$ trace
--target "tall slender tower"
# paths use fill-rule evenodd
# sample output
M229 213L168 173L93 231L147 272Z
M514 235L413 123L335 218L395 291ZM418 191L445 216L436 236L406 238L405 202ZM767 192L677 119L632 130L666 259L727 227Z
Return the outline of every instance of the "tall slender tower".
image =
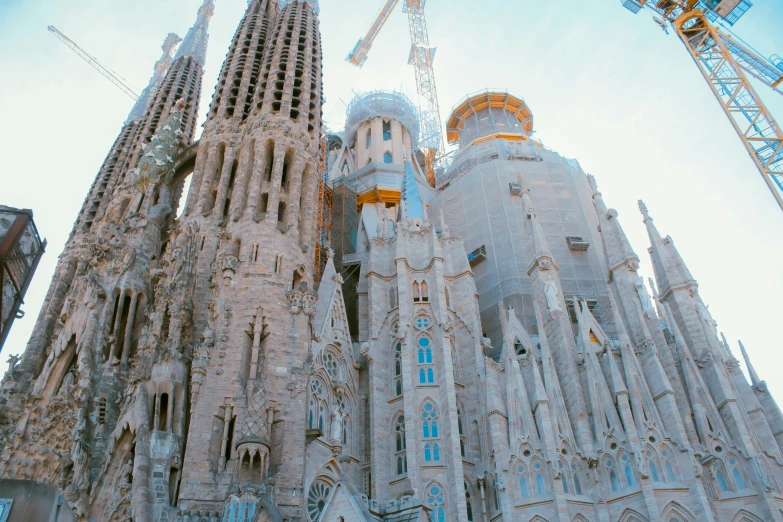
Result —
M60 260L32 336L20 363L11 368L3 381L0 407L2 450L0 473L4 478L29 479L57 486L79 519L116 520L132 515L134 520L151 520L167 514L166 506L154 501L151 487L157 487L158 462L144 461L162 454L165 459L181 459L181 440L187 420L181 417L163 426L173 433L166 438L169 454L156 447L156 438L140 408L156 390L154 371L161 358L148 350L146 317L155 298L151 281L161 269L161 256L171 229L176 194L181 192L184 180L174 175L173 165L181 147L193 141L207 44L207 28L214 9L212 0L203 1L197 19L173 59L172 53L180 38L168 35L151 81L132 110L90 190Z
M312 248L317 194L317 173L321 112L321 47L316 2L292 1L283 7L275 0L255 0L250 2L224 63L202 138L183 223L199 231L201 244L196 271L193 324L202 337L199 365L193 364L194 379L199 382L197 393L191 393L192 415L182 477L180 508L186 511L222 511L227 494L235 495L226 512L263 501L288 517L302 516L305 436L304 411L310 336L309 317L313 314L316 297L312 279L314 260ZM274 487L266 481L274 476Z

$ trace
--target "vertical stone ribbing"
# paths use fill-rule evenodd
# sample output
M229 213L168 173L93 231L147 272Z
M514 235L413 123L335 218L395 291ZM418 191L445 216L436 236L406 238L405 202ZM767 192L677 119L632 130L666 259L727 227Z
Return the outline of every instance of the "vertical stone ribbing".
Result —
M249 5L243 18L238 27L220 72L219 78L209 111L209 120L224 119L241 121L247 118L250 112L252 99L255 92L267 39L269 27L277 17L279 10L277 0L253 0Z

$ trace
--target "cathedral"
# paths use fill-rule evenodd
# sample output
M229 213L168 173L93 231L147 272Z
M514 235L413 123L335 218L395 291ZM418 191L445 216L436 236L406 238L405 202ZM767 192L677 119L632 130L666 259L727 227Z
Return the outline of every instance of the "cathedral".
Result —
M670 236L660 234L647 207L639 201L640 217L649 234L654 281L638 274L640 260L592 176L533 137L533 112L520 97L490 90L466 96L448 116L446 138L457 150L431 183L419 144L423 139L418 110L401 92L360 93L348 106L344 130L329 132L322 125L322 51L317 0L250 0L227 52L200 139L194 141L213 0L203 0L195 23L183 40L169 34L151 78L95 178L63 251L28 345L0 384L0 498L4 483L32 483L55 490L58 518L14 518L22 499L7 499L9 521L148 522L783 522L783 415L741 346L748 382Z

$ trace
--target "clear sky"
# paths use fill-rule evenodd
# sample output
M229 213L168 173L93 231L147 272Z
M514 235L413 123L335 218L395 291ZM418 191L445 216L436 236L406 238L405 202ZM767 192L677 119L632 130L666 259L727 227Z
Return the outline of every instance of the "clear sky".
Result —
M649 243L636 203L642 197L662 234L671 236L700 286L700 292L738 356L737 338L743 341L757 369L777 398L783 400L781 313L783 309L783 215L678 37L664 34L645 12L634 16L615 0L429 0L426 7L431 41L438 48L435 64L442 120L464 95L486 88L501 88L525 99L534 114L537 136L546 146L580 162L584 170L595 175L608 206L616 208L629 239L642 260L642 276L653 275L646 250ZM0 204L34 209L37 226L50 243L26 298L26 318L16 321L1 356L22 352L30 335L57 260L85 196L133 102L45 30L52 24L141 90L151 74L165 35L172 31L184 36L202 0L38 0L0 0ZM414 71L407 63L410 45L406 14L398 7L377 40L363 69L356 69L343 60L371 23L384 0L321 0L327 126L341 129L347 104L356 92L378 89L401 89L415 100ZM733 29L764 55L783 54L783 5L777 0L757 0ZM200 114L203 121L223 58L247 0L216 0ZM783 122L783 97L765 88L758 89L779 122Z

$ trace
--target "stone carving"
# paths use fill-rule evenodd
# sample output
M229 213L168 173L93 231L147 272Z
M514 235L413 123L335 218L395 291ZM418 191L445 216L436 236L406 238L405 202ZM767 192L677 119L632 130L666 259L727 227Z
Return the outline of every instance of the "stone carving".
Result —
M651 301L650 294L649 294L642 278L639 277L634 284L637 295L640 302L641 306L642 313L650 317L654 317L654 308Z
M342 438L343 420L344 417L342 412L336 404L331 413L331 419L330 442L338 441L336 442L340 442Z
M751 462L754 469L756 475L759 479L759 481L766 491L774 491L774 486L765 468L760 460L760 456L758 454L752 458Z
M559 295L556 283L553 277L549 276L544 279L544 291L548 308L552 314L563 313L562 307L560 305Z

